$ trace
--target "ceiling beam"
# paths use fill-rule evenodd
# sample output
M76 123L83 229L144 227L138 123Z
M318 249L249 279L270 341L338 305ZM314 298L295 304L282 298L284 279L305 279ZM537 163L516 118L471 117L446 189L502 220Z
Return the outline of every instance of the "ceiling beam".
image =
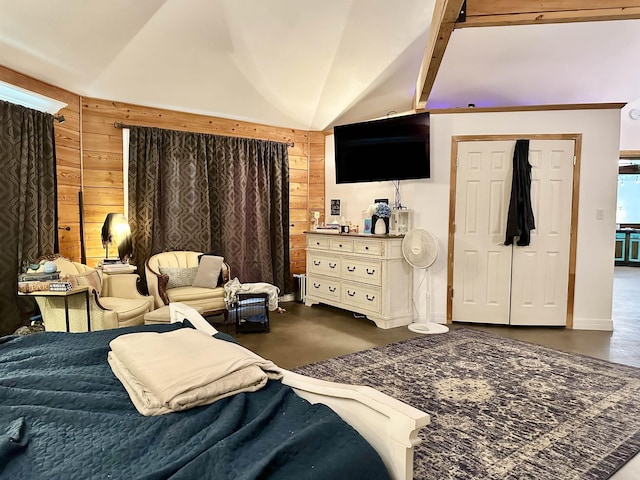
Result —
M421 66L416 86L416 93L414 99L414 108L423 108L428 98L436 78L437 72L439 68L452 32L455 26L464 0L437 0L434 8L434 12L429 33L429 38Z
M456 24L455 28L479 27L484 26L500 26L598 21L633 19L640 19L640 0L477 0L467 0L466 17L465 21Z
M640 159L640 150L621 150L620 153L620 158L629 159Z

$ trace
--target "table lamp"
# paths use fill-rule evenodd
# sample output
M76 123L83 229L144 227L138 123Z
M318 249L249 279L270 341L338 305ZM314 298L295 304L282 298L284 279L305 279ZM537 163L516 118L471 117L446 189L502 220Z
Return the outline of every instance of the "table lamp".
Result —
M108 213L102 228L101 237L103 247L106 251L105 256L105 263L109 262L109 245L114 242L117 249L119 261L127 263L133 252L130 227L126 218L123 214L117 213Z

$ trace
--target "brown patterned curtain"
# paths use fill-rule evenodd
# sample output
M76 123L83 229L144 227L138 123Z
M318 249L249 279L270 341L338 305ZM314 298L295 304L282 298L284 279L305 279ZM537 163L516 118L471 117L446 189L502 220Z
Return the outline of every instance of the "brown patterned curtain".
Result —
M289 180L287 144L277 142L131 126L129 151L129 216L134 247L134 260L138 267L138 272L144 272L144 261L153 254L168 250L192 250L221 254L231 266L232 274L243 283L256 282L268 282L278 286L284 294L291 291L289 268Z
M0 242L0 334L12 333L17 326L24 323L22 311L28 309L26 300L17 298L17 276L22 270L23 263L33 261L40 256L57 251L57 210L55 148L53 128L53 116L17 105L0 101L0 163L2 170L0 177L0 223L3 227Z

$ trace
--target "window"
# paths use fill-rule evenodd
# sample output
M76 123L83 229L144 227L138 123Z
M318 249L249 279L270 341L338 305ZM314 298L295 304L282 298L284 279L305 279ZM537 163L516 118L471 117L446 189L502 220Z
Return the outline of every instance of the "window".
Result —
M39 111L54 114L63 108L67 106L67 104L25 89L0 81L0 100L16 104Z
M632 224L640 224L640 161L636 160L621 160L619 166L616 217L616 223L625 225Z

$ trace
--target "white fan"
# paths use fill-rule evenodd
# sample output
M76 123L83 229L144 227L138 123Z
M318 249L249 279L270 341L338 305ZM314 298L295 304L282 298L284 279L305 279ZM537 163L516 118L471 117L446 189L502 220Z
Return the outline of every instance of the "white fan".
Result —
M423 229L415 229L408 232L405 236L402 243L402 252L405 259L412 267L426 270L424 278L428 278L428 269L436 260L438 253L438 243L431 233ZM445 325L434 323L430 321L431 313L431 306L430 302L431 292L431 282L427 281L426 291L427 305L426 322L414 322L408 326L409 330L417 333L428 334L437 334L449 332L449 328Z

